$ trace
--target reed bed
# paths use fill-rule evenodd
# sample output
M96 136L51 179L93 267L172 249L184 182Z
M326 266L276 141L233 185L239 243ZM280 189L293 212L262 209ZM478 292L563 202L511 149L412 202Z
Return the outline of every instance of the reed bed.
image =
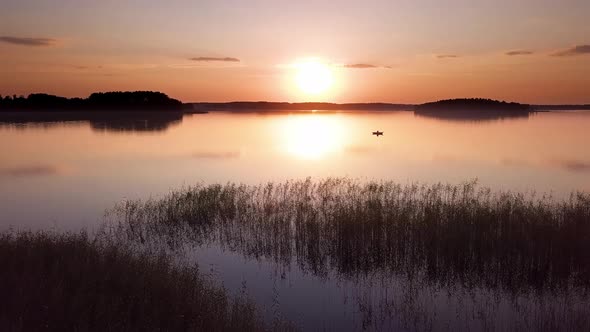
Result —
M265 325L253 304L243 295L231 300L224 290L205 281L196 268L173 264L168 256L135 252L128 247L90 238L86 233L62 234L48 232L26 233L4 232L0 236L0 330L5 331L261 331L274 329L283 331L291 327L278 322L273 326Z
M480 287L504 290L516 295L520 292L565 291L573 287L587 289L590 284L590 195L586 193L572 193L569 199L557 200L548 195L537 195L533 193L495 192L479 186L474 180L460 185L438 184L401 184L388 181L362 181L346 178L329 178L320 180L309 179L257 185L229 184L198 185L173 192L163 198L123 202L109 212L104 233L135 242L163 241L171 247L188 241L196 245L214 242L248 257L270 259L284 267L293 264L315 275L326 276L331 270L348 279L378 273L386 275L396 274L408 279L416 278L438 286Z

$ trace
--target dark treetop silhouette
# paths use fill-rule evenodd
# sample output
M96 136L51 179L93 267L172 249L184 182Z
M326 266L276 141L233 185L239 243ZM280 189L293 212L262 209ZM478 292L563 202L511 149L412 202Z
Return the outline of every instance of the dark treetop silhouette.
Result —
M486 121L503 119L508 118L527 118L531 112L534 112L530 105L479 98L474 98L470 99L457 99L443 100L417 105L414 109L415 115L425 117L435 118L440 120L453 121Z
M456 110L475 111L483 110L490 111L500 111L527 112L531 110L530 105L511 102L500 101L480 98L471 98L469 99L457 99L441 100L434 102L426 103L415 106L415 111L419 112L426 111L435 111Z
M170 126L181 122L183 114L181 102L159 92L139 91L135 92L118 92L94 93L85 99L77 98L70 99L46 94L32 94L27 97L12 97L0 98L0 126L6 125L19 128L32 125L51 126L68 122L88 122L94 130L103 131L139 131L144 132L165 130Z
M165 94L160 92L144 91L137 91L133 92L116 92L94 93L87 98L67 98L41 93L31 94L26 98L22 96L17 96L0 98L0 110L54 110L58 111L71 110L98 110L102 111L119 110L129 110L146 111L161 110L165 111L174 110L181 110L183 105L180 101L170 98Z

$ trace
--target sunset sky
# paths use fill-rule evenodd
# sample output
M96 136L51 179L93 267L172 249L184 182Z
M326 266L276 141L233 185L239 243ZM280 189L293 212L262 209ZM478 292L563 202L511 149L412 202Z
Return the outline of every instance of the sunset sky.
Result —
M452 97L482 97L531 103L590 103L590 0L515 0L477 1L470 0L386 1L187 1L176 0L168 1L3 0L0 11L0 95L27 94L35 92L84 97L95 91L132 90L158 90L185 102L204 101L258 100L281 101L384 102L416 103Z

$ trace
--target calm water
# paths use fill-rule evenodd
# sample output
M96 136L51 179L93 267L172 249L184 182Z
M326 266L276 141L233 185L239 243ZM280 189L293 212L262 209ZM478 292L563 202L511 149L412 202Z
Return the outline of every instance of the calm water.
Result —
M392 179L401 182L445 182L458 183L477 177L481 184L500 190L551 192L560 199L575 190L590 191L590 112L541 112L524 118L496 119L429 118L416 116L411 112L321 112L282 114L272 113L212 113L180 117L119 120L99 119L28 123L22 120L0 119L0 228L44 228L75 229L95 225L102 220L104 211L123 199L160 196L175 188L199 182L207 183L232 181L250 183L307 177L344 176L372 179ZM484 289L464 289L459 285L451 291L413 283L407 280L374 276L351 280L332 274L319 277L293 267L286 269L264 260L250 260L214 245L188 250L204 271L236 294L244 287L269 318L280 316L292 320L305 329L356 330L366 325L372 328L399 329L416 324L417 329L482 329L478 314L484 310L489 321L517 320L520 314L514 311L514 303L534 311L533 315L544 314L538 299L525 294L515 297L499 295ZM541 302L572 307L564 298L546 295ZM370 134L376 130L385 131L384 137L375 137Z
M199 182L218 182L235 181L249 183L306 177L343 176L397 180L403 183L416 181L456 183L475 178L483 184L499 189L533 190L563 195L573 190L590 190L590 112L568 112L538 113L527 118L484 120L439 119L415 116L412 112L373 113L369 112L323 113L318 112L297 114L255 114L215 113L141 121L79 121L48 123L18 123L0 118L0 226L5 227L54 227L75 228L93 223L100 219L103 211L122 199L156 196L178 187ZM370 135L373 130L385 131L385 136L377 137Z

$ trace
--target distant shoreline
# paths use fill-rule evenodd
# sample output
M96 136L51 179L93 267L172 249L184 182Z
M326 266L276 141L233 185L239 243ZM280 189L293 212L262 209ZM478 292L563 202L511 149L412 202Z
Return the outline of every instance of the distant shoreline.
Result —
M183 103L160 92L146 91L139 91L127 92L117 91L117 92L92 93L88 98L68 98L41 93L31 94L27 97L21 96L12 96L0 97L0 114L19 112L36 113L78 112L91 113L148 112L180 112L186 114L199 114L217 111L248 112L314 111L411 111L427 114L434 113L475 112L511 114L550 111L575 110L590 110L590 104L578 104L533 105L479 98L462 98L442 100L419 104L386 103L380 102L356 103L302 102L236 101L230 102L201 102Z
M128 115L146 113L171 113L194 114L203 114L219 112L249 113L254 112L263 112L267 113L325 111L329 112L348 111L389 112L417 112L413 107L402 107L376 108L352 106L358 104L332 104L328 107L310 108L311 107L268 108L244 107L234 108L227 106L200 108L193 108L194 103L187 103L180 109L131 109L121 108L87 109L83 108L77 109L73 108L59 109L54 107L42 108L12 109L0 109L0 116L4 115L25 114L31 115L36 114L40 115L55 114L124 114ZM590 111L590 105L532 105L528 113L562 112L563 111ZM228 106L231 102L221 104ZM477 112L482 110L472 109ZM468 110L458 110L465 112Z
M432 103L417 104L377 103L315 103L307 102L299 103L277 102L195 102L193 103L185 103L185 110L193 108L195 111L212 112L220 111L243 112L262 112L266 111L270 112L291 111L310 111L314 110L323 111L416 111L423 105ZM522 112L540 112L570 110L590 110L590 104L570 105L530 105L513 103L526 106L526 108L514 109L499 108L494 110L501 112L513 111ZM431 110L434 111L447 110L462 111L481 111L482 109L477 107L458 108ZM490 111L490 109L485 109L485 111Z

